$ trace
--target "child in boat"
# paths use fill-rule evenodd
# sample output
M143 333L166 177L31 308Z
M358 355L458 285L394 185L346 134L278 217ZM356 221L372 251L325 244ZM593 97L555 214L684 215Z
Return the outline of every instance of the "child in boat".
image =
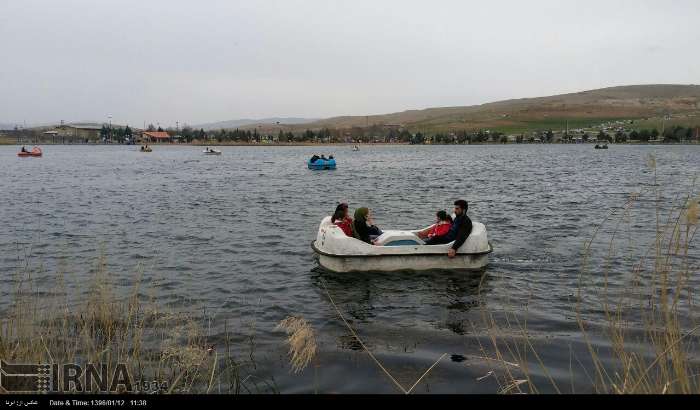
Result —
M349 208L347 203L340 203L337 207L333 216L331 220L334 224L341 228L346 235L350 237L354 237L353 228L353 220L349 216Z
M423 231L416 233L420 238L426 240L445 235L448 233L452 225L452 218L443 210L436 212L437 219L436 223L427 229Z

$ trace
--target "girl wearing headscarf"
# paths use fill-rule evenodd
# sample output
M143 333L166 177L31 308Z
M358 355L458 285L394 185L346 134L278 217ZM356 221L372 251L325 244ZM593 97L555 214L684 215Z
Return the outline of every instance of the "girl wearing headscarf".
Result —
M354 228L354 237L369 244L373 244L373 240L378 236L382 234L381 230L373 224L371 212L367 207L357 209L355 212Z

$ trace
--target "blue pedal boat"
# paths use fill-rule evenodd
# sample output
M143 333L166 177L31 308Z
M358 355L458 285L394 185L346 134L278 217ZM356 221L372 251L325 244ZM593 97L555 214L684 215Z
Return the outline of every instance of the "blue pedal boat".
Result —
M311 158L307 163L308 168L312 170L332 170L336 169L336 162L334 158L325 159L319 158Z

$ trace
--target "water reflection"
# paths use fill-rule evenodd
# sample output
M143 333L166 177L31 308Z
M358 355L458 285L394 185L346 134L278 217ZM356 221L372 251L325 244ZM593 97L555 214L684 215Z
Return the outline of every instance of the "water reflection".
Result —
M463 335L469 332L471 319L477 318L478 312L474 310L491 291L491 277L486 270L471 272L437 271L421 271L335 273L316 266L311 272L312 282L325 300L327 290L350 323L379 325L383 323L389 326L397 327L448 330L459 335ZM354 349L358 347L348 341L348 348Z

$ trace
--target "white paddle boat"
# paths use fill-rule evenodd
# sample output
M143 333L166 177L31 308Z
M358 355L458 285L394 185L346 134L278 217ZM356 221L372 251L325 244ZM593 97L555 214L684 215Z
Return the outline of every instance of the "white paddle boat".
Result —
M482 223L473 222L472 232L453 258L446 257L452 243L440 245L426 245L416 234L422 230L405 231L397 230L384 231L382 235L376 238L376 245L371 245L352 237L348 237L340 228L331 222L331 216L322 219L316 238L312 245L322 267L334 272L371 271L428 270L438 269L453 270L478 270L488 265L488 256L492 251L492 247L488 240L486 228Z
M221 155L222 153L221 151L213 149L208 148L203 151L203 153L206 155Z

